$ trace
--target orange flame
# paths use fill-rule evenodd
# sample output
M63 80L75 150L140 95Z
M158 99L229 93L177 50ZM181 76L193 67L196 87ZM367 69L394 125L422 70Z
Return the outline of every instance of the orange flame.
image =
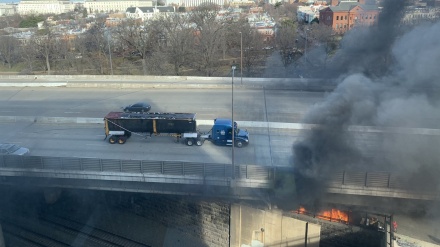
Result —
M336 209L332 209L330 210L318 212L317 218L323 219L331 221L348 222L349 218L348 219L348 214L342 211Z
M304 207L301 207L295 212L299 214L309 215L317 218L326 220L331 221L343 222L348 223L349 217L347 212L341 211L337 209L333 209L329 210L321 211L319 213L315 214L307 211Z
M305 208L304 207L300 207L298 210L298 213L301 214L305 214L306 212Z

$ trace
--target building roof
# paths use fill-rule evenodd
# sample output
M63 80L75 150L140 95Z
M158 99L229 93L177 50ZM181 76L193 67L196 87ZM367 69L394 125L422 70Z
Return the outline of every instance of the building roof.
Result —
M342 12L349 11L358 6L364 10L366 11L373 10L379 10L378 6L374 4L358 4L354 2L341 2L339 5L335 6L330 6L331 11L336 12Z
M133 13L135 13L136 9L136 7L130 7L126 9L126 12Z
M154 9L156 9L160 12L174 12L174 7L162 6L159 6L155 7L138 7L142 12L146 13L150 12L154 12Z

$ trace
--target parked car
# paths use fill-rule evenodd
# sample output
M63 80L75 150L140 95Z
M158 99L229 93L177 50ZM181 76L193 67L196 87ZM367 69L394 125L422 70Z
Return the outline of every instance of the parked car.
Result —
M147 112L151 109L151 105L145 102L140 102L127 106L124 108L123 109L124 112L133 112L140 113Z
M29 154L29 149L27 148L21 147L15 144L10 144L6 143L4 144L0 144L0 154L3 155L7 154L18 155L25 155Z

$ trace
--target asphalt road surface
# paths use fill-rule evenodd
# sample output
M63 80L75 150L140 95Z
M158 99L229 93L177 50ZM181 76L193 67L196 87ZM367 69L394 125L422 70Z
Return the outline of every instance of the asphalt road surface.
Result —
M187 112L196 113L198 119L212 119L220 117L231 117L231 110L232 100L231 90L223 89L119 89L84 88L13 87L2 87L0 91L0 116L35 116L58 117L90 117L95 118L104 117L109 111L119 111L124 106L140 101L146 101L152 105L151 112ZM300 122L306 111L316 103L323 99L325 93L309 92L302 92L286 90L235 89L234 94L234 120L239 121Z

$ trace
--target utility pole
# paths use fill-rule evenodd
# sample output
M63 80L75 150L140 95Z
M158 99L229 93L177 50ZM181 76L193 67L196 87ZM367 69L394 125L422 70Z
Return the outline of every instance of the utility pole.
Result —
M240 56L241 60L240 61L241 64L240 65L241 83L242 85L243 73L243 36L241 31L240 34L240 49L241 47L240 51L241 55Z
M110 44L110 38L111 34L110 31L108 31L107 36L108 45L109 55L110 63L111 75L114 75L113 70L112 61L112 57L111 53L112 55Z
M232 107L232 145L232 179L235 179L235 168L234 155L235 137L235 133L234 114L234 75L236 67L234 64L232 67L232 80L231 89L232 95L231 99Z

